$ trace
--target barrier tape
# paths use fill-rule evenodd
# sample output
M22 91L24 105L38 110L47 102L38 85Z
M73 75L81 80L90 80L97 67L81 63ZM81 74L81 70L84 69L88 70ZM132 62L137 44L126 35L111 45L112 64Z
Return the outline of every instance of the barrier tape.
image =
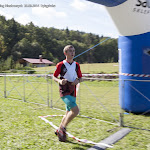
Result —
M5 74L1 73L0 76L35 76L40 77L53 76L53 74ZM119 74L82 74L83 77L92 77L105 76L119 76Z
M100 145L105 146L109 148L114 148L112 147L114 146L103 143L96 143L92 141L90 141L86 139L80 139L67 132L66 133L68 136L69 137L74 139L78 141L79 142L88 143L89 144ZM39 118L40 118L47 123L48 123L54 128L57 130L59 128L51 122L46 119L48 117L53 117L60 116L64 116L62 115L48 115L46 116L39 116Z
M51 75L43 74L0 74L0 76L12 76L16 77L21 76L21 77L25 76L29 76L42 77L52 76L52 73Z
M77 97L78 93L80 87L80 83L79 82L76 86L76 95Z
M86 77L96 77L109 76L119 76L119 74L84 74L81 76Z
M127 76L140 77L150 77L150 74L135 74L123 73L118 74L121 75Z
M118 77L120 75L128 76L139 77L150 77L150 74L134 74L124 73L120 73L118 74L82 74L83 77L110 77L108 76L112 77L117 76ZM17 76L15 77L20 76L30 76L43 77L47 77L47 76L51 77L54 75L52 74L2 74L4 73L0 74L0 76Z

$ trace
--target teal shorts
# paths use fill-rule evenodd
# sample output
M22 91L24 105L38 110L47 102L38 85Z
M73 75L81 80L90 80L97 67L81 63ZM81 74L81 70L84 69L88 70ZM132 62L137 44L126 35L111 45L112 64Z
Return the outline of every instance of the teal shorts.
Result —
M64 101L64 102L66 105L66 110L69 111L74 107L77 106L76 101L76 97L70 95L66 95L66 96L60 98Z

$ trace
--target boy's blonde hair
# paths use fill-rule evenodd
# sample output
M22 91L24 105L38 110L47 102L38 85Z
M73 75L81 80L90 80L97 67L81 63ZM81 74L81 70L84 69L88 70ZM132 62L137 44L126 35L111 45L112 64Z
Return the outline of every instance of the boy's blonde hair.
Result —
M63 52L66 53L68 49L69 50L71 48L75 49L74 48L72 45L68 45L64 47Z

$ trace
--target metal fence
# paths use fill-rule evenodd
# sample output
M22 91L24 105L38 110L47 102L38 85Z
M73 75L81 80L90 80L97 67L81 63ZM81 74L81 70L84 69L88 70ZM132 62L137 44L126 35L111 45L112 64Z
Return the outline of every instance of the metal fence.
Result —
M52 86L50 86L52 80L50 80L51 77L46 76L48 75L31 75L23 74L15 75L7 74L5 75L0 75L0 96L5 98L9 98L16 99L26 102L30 102L49 106L50 101L52 94L52 90L51 92Z
M65 111L65 106L63 102L59 96L58 85L57 83L52 80L52 76L50 75L34 75L22 74L16 75L6 74L2 74L4 75L0 75L0 96L6 98L16 99L25 102L38 104L42 105L46 105L51 108L60 109ZM90 81L86 81L80 84L80 87L77 96L77 103L79 107L80 111L80 115L84 116L88 116L90 118L100 119L113 123L118 124L118 115L119 111L118 98L118 80L108 79L102 81L102 79L98 82L93 81L90 77Z
M147 114L138 115L128 112L128 113L120 109L119 102L119 79L90 78L86 78L84 82L80 83L80 87L77 96L77 103L79 107L80 111L80 116L89 118L115 125L119 125L149 130L150 128L148 119L149 115ZM25 102L38 104L47 106L54 109L59 109L65 111L65 105L61 99L59 95L58 84L52 80L52 76L50 75L34 74L36 75L21 74L17 75L5 74L0 74L0 97L15 99Z

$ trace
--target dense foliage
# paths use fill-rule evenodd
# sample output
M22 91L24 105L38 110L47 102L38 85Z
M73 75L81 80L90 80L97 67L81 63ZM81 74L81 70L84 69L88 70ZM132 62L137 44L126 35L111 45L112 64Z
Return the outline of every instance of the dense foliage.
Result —
M76 54L79 54L84 51L97 44L107 38L102 36L96 35L91 33L87 33L78 31L69 30L68 28L60 30L53 27L48 28L35 26L32 22L24 26L15 21L14 19L6 20L4 16L0 16L0 69L6 62L5 69L12 68L16 67L16 62L21 58L38 58L41 53L45 59L46 58L56 63L64 59L64 56L62 51L65 45L70 44L74 45L76 50ZM112 38L107 41L81 56L76 59L79 63L92 63L113 62L117 62L118 60L117 39L112 39Z

